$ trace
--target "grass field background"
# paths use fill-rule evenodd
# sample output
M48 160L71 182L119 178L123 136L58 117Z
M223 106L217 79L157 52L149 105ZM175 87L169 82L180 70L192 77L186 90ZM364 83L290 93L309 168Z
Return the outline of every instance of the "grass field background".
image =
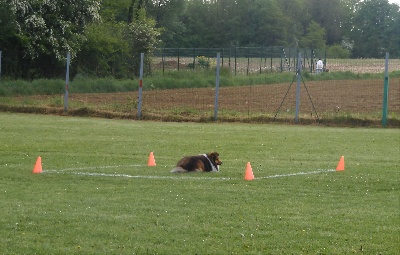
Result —
M337 128L289 125L172 123L0 113L0 189L2 205L0 212L0 254L323 254L394 254L398 252L400 238L399 195L400 129L356 128ZM182 156L209 152L214 150L218 151L223 162L220 173L189 174L177 175L169 172ZM252 182L243 179L247 161L251 163L255 177ZM42 157L43 174L31 174L38 155ZM345 158L345 171L333 172L342 154ZM147 167L147 161L150 151L154 152L157 167Z

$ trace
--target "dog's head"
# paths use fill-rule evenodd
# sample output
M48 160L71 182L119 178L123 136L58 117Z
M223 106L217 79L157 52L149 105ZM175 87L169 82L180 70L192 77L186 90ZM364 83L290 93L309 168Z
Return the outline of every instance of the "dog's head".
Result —
M217 166L222 165L222 161L219 158L219 153L215 152L210 152L212 153L207 154L207 157L217 165Z

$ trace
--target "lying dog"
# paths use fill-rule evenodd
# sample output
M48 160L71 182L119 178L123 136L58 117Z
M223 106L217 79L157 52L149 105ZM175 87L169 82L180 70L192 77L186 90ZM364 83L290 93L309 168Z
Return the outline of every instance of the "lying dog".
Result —
M222 163L219 158L219 154L216 152L210 152L212 153L198 155L196 156L187 156L183 158L178 162L176 166L171 172L174 173L198 172L217 172L219 171L219 167Z

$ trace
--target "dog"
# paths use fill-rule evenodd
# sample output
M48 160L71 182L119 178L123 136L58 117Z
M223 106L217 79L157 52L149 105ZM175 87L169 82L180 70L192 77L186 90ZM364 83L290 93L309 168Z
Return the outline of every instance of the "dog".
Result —
M222 165L222 161L219 158L219 153L215 152L213 152L206 154L202 154L195 156L187 156L181 159L177 164L175 168L171 170L171 173L176 173L199 172L218 172L219 170L219 166Z

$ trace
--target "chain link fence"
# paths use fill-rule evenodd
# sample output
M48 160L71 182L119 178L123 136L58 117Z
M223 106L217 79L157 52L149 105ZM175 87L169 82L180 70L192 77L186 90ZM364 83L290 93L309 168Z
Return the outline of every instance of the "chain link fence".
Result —
M381 59L338 59L333 56L327 56L325 50L307 50L277 47L259 47L255 48L224 48L160 49L153 54L148 68L149 72L143 79L142 119L170 121L213 121L214 117L216 89L215 84L216 56L219 52L221 57L220 67L232 77L246 77L242 86L226 87L222 76L218 105L218 121L265 122L281 121L286 122L293 122L296 108L296 64L300 52L302 68L300 95L300 123L342 122L352 125L368 125L381 122L382 114L384 76L380 78L373 76L361 79L330 79L328 74L336 72L352 73L357 75L378 73L383 75L385 68L385 60L383 55ZM69 110L74 111L87 112L93 108L104 113L99 116L113 116L137 119L137 89L138 81L130 81L136 84L129 92L81 94L70 92ZM389 74L388 113L390 125L400 126L400 59L389 59ZM172 75L175 79L179 79L179 72L189 73L209 69L210 81L208 87L198 86L198 82L194 79L189 82L188 88L153 87L149 79L164 79L163 75ZM62 95L39 95L34 97L41 101L49 100L50 104L62 108ZM320 57L324 62L324 74L329 78L318 81L312 78L315 74L315 63ZM270 77L277 73L287 73L291 80L277 80L271 83ZM265 84L251 85L253 79L265 79ZM71 77L71 88L73 88L75 77ZM52 71L61 72L58 67ZM108 82L103 79L98 84ZM59 76L65 78L65 73Z
M282 82L277 80L275 84L255 85L249 85L237 87L219 87L219 94L218 117L220 121L253 121L257 122L284 121L293 121L296 108L296 64L301 53L302 72L300 96L300 119L304 122L323 122L327 120L359 125L367 125L372 120L379 121L382 117L384 77L380 78L373 76L362 79L346 79L313 81L310 77L315 74L316 61L320 58L324 61L324 72L340 72L358 74L383 74L385 70L385 59L338 59L327 56L325 51L290 49L278 47L268 48L191 49L162 49L154 55L152 70L167 72L192 71L203 68L215 68L215 57L218 51L221 56L221 67L229 70L232 75L248 75L249 82L256 75L266 77L276 72L291 72L294 79L290 82ZM144 117L168 120L174 119L181 120L212 120L214 109L215 87L197 89L193 80L193 88L165 90L160 91L154 90L144 92ZM400 79L398 75L390 79L390 87L388 97L388 111L390 120L398 120L400 116ZM400 71L400 59L389 59L389 72Z
M234 74L248 74L291 71L296 71L297 59L300 52L302 57L302 69L311 73L315 73L317 59L322 59L324 63L324 72L331 72L376 73L384 72L384 56L380 59L341 59L334 55L327 55L326 50L303 49L276 47L235 47L233 48L161 48L154 52L154 57L152 63L152 69L165 71L170 70L180 71L181 70L193 70L204 67L215 67L215 59L218 52L221 56L221 67L227 67ZM400 70L400 59L389 59L389 63L391 71Z
M247 74L275 72L294 71L296 66L298 53L302 53L303 57L303 68L311 72L315 72L315 64L317 60L325 55L324 51L320 51L310 49L306 50L302 50L290 48L274 47L236 47L232 48L162 48L154 52L153 67L156 70L160 70L164 71L169 70L195 70L196 68L215 67L215 60L217 53L220 53L221 59L221 66L229 69L234 74Z

